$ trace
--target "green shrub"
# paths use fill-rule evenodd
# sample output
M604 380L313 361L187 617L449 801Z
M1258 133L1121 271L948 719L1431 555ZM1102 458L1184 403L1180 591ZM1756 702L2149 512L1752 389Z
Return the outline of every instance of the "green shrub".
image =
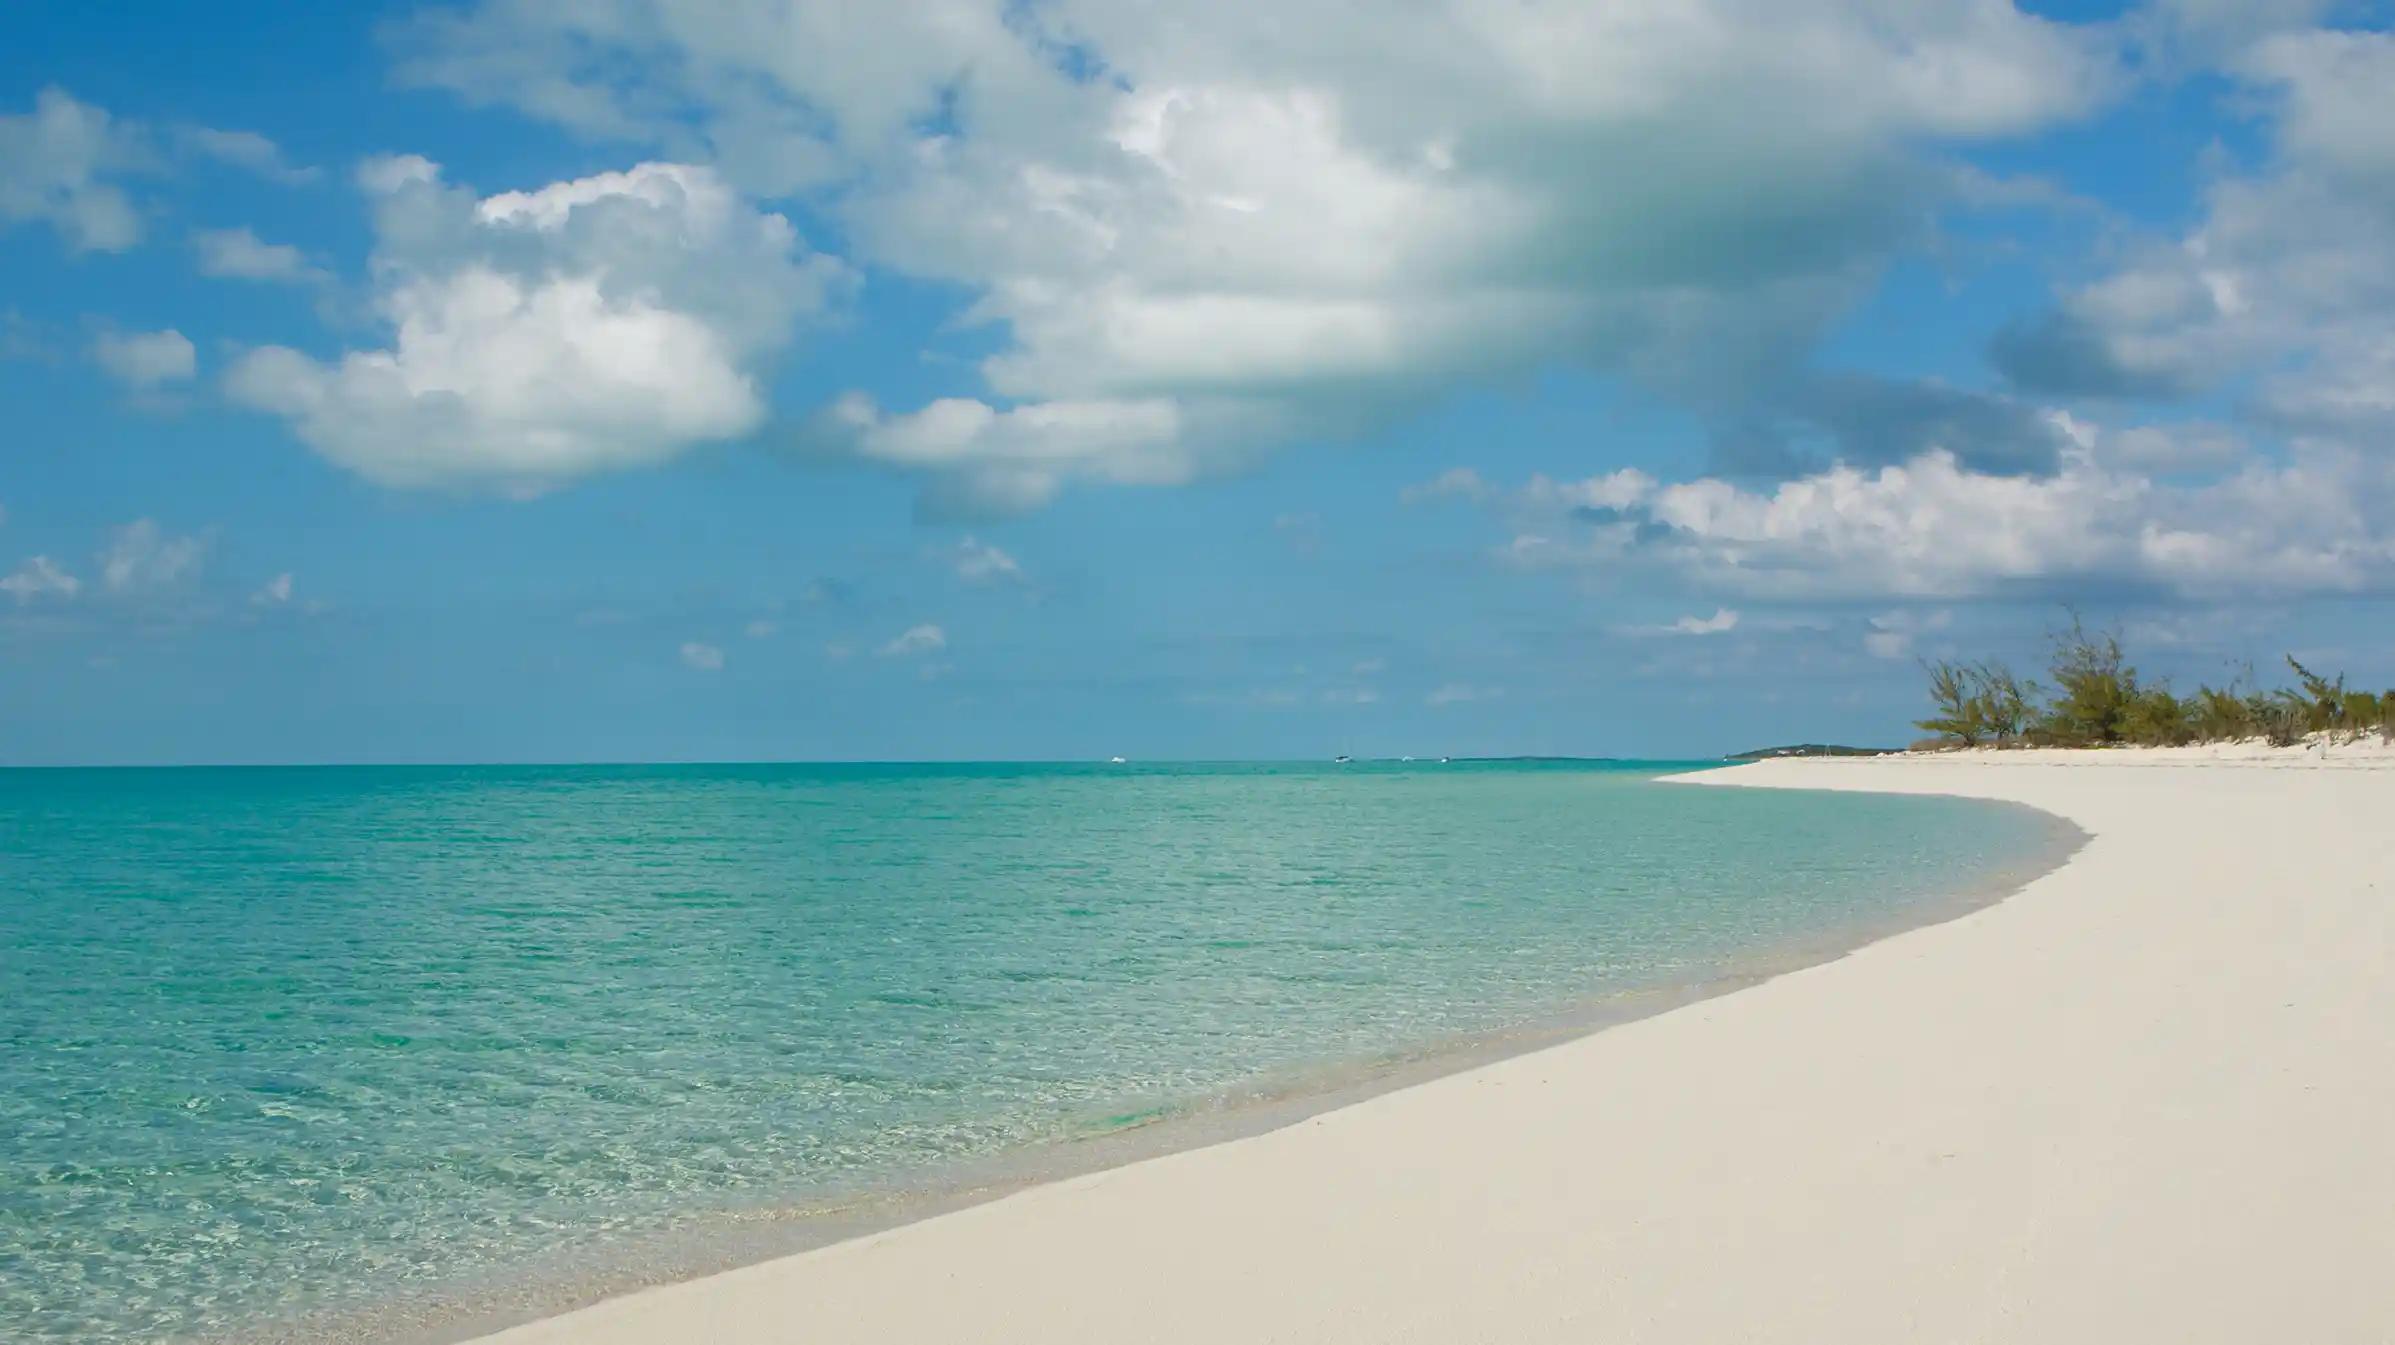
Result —
M1915 725L1938 736L1938 741L1947 745L1975 746L1985 742L2007 743L2021 738L2036 716L2036 684L2021 680L2000 662L1991 660L1973 664L1942 661L1922 663L1930 678L1930 697L1936 713Z
M2136 671L2126 663L2117 635L2111 632L2089 633L2074 612L2069 628L2056 634L2051 674L2057 693L2039 719L2046 736L2059 744L2074 746L2106 745L2121 742L2129 710L2137 695Z
M2001 662L1924 662L1935 714L1916 723L1946 746L2017 742L2076 747L2125 743L2165 746L2262 738L2275 745L2290 746L2322 733L2331 741L2355 741L2372 732L2395 744L2395 688L2379 693L2348 689L2344 676L2320 676L2291 656L2286 659L2298 685L2264 691L2253 686L2250 668L2224 689L2201 685L2190 698L2177 697L2165 682L2143 687L2112 631L2090 633L2074 612L2068 628L2054 634L2051 695L2035 683L2019 679Z
M2123 712L2120 725L2120 738L2131 743L2150 746L2179 746L2195 741L2193 705L2176 697L2165 685L2132 691Z
M2204 685L2198 689L2192 705L2191 725L2195 738L2202 741L2239 741L2258 736L2262 731L2251 704L2233 686L2225 691Z
M2346 701L2343 675L2332 681L2314 673L2290 655L2285 660L2299 678L2300 690L2283 693L2301 718L2305 732L2325 732L2334 737L2343 729Z
M2305 732L2304 701L2294 693L2282 689L2272 693L2253 692L2248 697L2249 709L2261 734L2271 745L2285 747L2300 742Z
M1961 664L1947 661L1923 662L1930 679L1930 697L1936 712L1931 717L1916 721L1916 727L1937 735L1945 741L1967 747L1977 745L1986 734L1984 707L1976 693L1971 669Z
M2376 694L2364 691L2346 691L2344 695L2342 725L2349 738L2357 741L2368 733L2378 733L2384 736L2387 726L2382 698Z

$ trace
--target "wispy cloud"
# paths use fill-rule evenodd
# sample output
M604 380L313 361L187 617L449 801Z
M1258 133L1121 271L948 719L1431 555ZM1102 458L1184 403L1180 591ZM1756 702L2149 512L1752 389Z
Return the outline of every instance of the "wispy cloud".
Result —
M95 340L92 350L94 360L113 378L136 391L150 391L169 383L189 381L196 373L196 353L192 342L176 329L149 332L104 333Z
M1474 502L1484 501L1495 494L1495 490L1476 470L1466 467L1450 468L1430 481L1406 487L1401 493L1401 500L1406 503L1417 503L1434 500L1453 499Z
M1680 618L1665 629L1669 633L1688 636L1706 636L1729 632L1739 625L1741 615L1737 611L1720 607L1711 617L1688 615Z
M256 132L218 129L196 126L184 126L175 129L175 140L188 152L224 163L286 185L298 185L316 181L321 175L317 168L291 163L273 140Z
M247 227L195 231L190 238L202 274L212 277L317 286L330 285L332 278L329 273L311 263L299 249L291 245L267 243Z
M288 604L294 596L295 582L293 574L289 572L282 572L270 579L251 595L250 602L255 607L274 607Z
M204 535L175 535L167 533L153 519L143 518L116 528L98 563L104 589L113 594L136 594L171 587L196 576L205 560L210 540Z
M986 586L1023 583L1026 578L1023 568L1013 556L994 545L966 536L943 554L957 578L968 584Z
M20 606L46 597L72 599L82 590L82 582L75 575L46 555L34 555L4 576L0 576L0 591L9 594Z
M924 623L911 627L880 646L877 652L881 657L890 658L913 657L938 651L947 647L948 641L943 629L937 624Z
M1876 658L1890 660L1906 659L1913 655L1918 637L1947 628L1953 619L1950 611L1939 609L1930 611L1894 610L1869 618L1862 640L1865 651Z
M1424 696L1424 704L1434 707L1438 707L1499 699L1504 695L1503 689L1491 686L1479 686L1463 683L1448 683L1439 686Z

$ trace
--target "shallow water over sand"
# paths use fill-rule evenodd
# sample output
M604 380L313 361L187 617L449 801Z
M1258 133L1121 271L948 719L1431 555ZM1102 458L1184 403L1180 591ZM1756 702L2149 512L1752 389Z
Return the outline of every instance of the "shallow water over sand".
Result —
M1655 786L1652 764L1429 763L1401 766L904 766L464 768L0 772L0 1319L29 1339L129 1340L223 1333L270 1320L473 1292L686 1227L753 1220L1189 1110L1263 1081L1341 1078L1361 1063L1541 1020L1620 991L1697 982L1859 930L1904 923L2053 848L2051 821L2020 811L1937 798L1851 797Z

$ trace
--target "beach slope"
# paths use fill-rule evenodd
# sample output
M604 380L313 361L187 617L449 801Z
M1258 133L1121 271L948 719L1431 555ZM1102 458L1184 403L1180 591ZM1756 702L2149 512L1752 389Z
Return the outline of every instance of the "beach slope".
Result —
M2387 1341L2395 1337L2395 768L2328 761L2190 762L2128 753L2039 758L1774 761L1705 775L1704 784L1946 793L2017 801L2069 818L2092 837L2069 862L2002 903L1734 993L1325 1113L1278 1131L1061 1182L847 1243L610 1301L490 1337L507 1345L807 1342L1066 1342Z

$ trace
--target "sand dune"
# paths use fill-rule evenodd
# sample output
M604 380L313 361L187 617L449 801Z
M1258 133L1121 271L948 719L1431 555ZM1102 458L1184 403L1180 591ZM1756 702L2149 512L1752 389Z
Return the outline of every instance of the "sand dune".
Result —
M2141 754L1771 762L1705 776L1707 784L1952 793L2022 801L2077 821L2093 838L2070 862L2001 904L1742 991L1323 1114L1283 1130L1042 1187L848 1243L603 1303L489 1338L509 1345L787 1342L2129 1341L2395 1341L2395 768L2332 751L2328 770L2286 753L2241 763Z

